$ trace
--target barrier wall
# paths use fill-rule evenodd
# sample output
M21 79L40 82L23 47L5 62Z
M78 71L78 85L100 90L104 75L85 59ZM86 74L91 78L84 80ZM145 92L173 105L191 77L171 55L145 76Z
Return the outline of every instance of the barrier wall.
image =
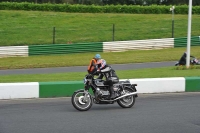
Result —
M137 84L138 85L137 88L138 93L155 93L172 92L184 92L185 90L185 78L181 77L176 77L178 78L155 78L139 79L132 79L129 81L133 84Z
M79 89L83 89L84 87L83 81L67 81L69 82L65 81L67 82L39 82L39 88L40 88L39 92L39 96L40 98L51 97L63 97L70 96L74 93L73 92Z
M80 89L84 89L84 86L83 81L64 81L62 82L44 82L16 83L1 83L0 86L0 99L5 99L26 98L39 98L58 97L70 97L73 93L75 91ZM200 77L174 77L170 78L156 78L136 79L130 79L131 84L137 84L137 92L140 93L154 93L175 92L195 92L199 91L200 93ZM125 80L127 79L123 79L121 81Z
M39 96L39 83L37 82L31 82L29 83L0 83L0 99L7 99L24 98L38 98Z
M189 92L193 92L200 91L200 77L188 77L184 78L186 79L186 90L184 91Z

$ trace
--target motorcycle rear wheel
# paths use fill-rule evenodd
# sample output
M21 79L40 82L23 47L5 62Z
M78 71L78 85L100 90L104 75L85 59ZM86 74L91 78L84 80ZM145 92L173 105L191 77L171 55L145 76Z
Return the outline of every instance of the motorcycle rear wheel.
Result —
M92 106L92 99L91 95L87 95L86 101L85 99L84 101L84 96L87 94L83 91L85 90L81 90L74 92L71 99L72 104L74 107L75 108L80 111L85 111L89 110Z
M135 103L135 97L133 94L132 96L128 96L121 99L117 100L118 105L122 107L123 108L131 108ZM128 93L135 92L133 90L127 87L125 87L124 90L127 94Z

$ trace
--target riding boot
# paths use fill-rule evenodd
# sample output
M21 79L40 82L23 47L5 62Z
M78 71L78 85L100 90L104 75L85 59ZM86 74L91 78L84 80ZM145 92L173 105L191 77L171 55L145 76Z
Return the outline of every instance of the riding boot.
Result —
M114 99L115 97L114 91L112 86L111 88L110 86L110 99Z

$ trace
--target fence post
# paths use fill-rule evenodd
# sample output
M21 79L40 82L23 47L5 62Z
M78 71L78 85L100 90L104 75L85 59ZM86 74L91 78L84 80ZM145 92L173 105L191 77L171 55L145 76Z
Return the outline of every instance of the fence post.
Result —
M53 44L55 44L55 27L53 27Z
M113 34L112 39L114 42L114 37L115 29L115 25L113 23Z
M174 14L175 6L172 6L170 9L171 12L172 10L172 38L174 38Z

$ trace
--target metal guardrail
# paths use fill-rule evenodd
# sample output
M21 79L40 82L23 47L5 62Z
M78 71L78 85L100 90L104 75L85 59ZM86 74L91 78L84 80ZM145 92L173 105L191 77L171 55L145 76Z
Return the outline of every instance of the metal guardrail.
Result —
M102 52L102 46L103 48L102 44L104 43L100 42L96 42L92 43L84 43L68 44L56 44L40 45L35 45L29 46L29 56L36 55L41 55L58 54L64 54L79 53L96 52Z
M8 57L23 56L28 56L28 46L8 46L6 47L0 47L0 55L1 59L3 57Z
M125 41L108 42L104 42L103 45L103 52L118 52L132 50L145 50L158 49L169 48L173 48L174 46L174 38L168 38L164 39L157 39L141 40Z
M145 50L160 49L178 47L186 47L187 43L187 39L188 38L185 37L181 38L174 38L154 39L142 40L122 41L102 42L85 43L69 44L57 44L41 45L21 46L16 46L0 47L0 58L5 57L24 56L41 55L62 54L80 53L93 52L118 52L132 50ZM191 42L191 46L200 46L200 36L193 36Z
M187 45L187 37L182 37L180 38L175 38L174 41L174 47L186 47ZM194 36L192 37L191 38L191 46L200 46L200 36Z

